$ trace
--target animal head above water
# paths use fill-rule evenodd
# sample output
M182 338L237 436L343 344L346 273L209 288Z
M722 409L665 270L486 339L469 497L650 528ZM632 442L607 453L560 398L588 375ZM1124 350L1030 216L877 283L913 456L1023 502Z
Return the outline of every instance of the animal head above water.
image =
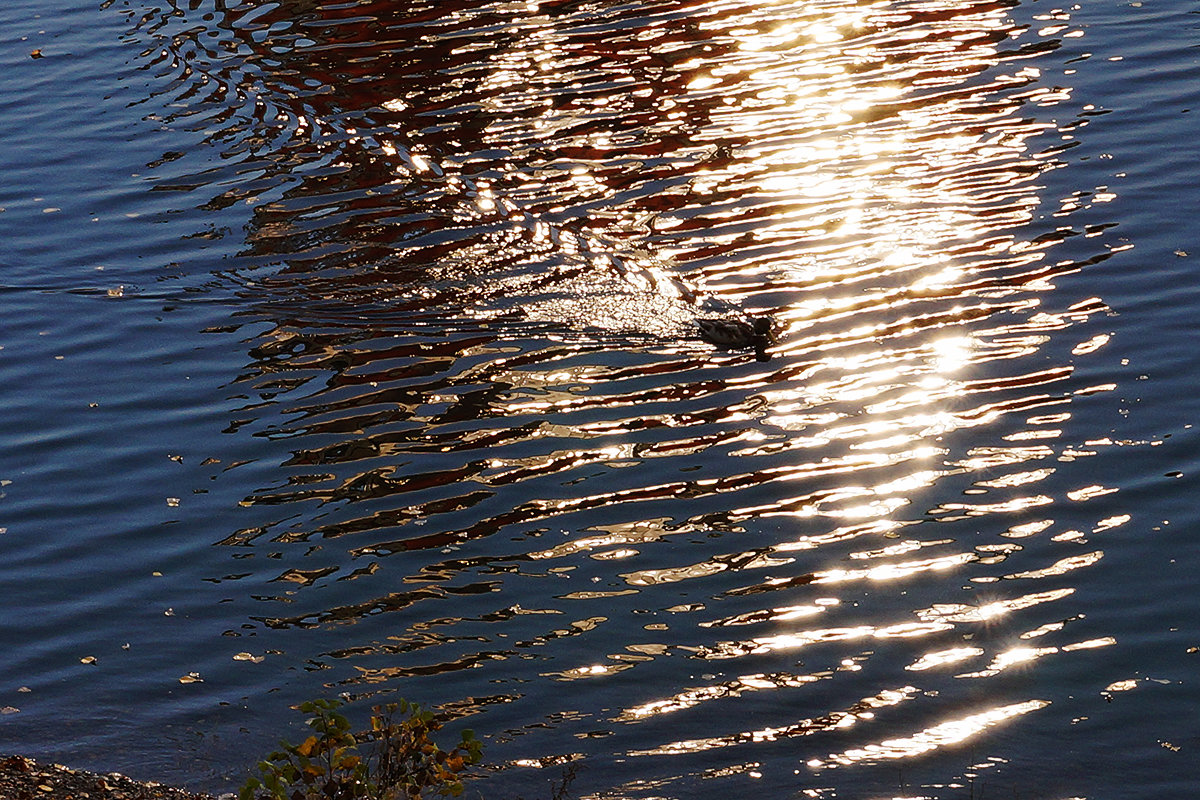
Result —
M758 360L763 361L770 359L765 350L777 340L772 320L768 317L750 317L749 321L725 318L713 319L696 319L701 339L723 349L754 349Z

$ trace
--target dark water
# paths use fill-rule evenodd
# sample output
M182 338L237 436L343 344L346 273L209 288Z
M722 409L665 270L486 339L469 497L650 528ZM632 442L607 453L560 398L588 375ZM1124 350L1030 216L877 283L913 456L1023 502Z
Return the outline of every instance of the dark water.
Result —
M429 704L484 736L492 772L473 788L487 797L542 796L564 762L578 763L577 796L598 798L785 797L1187 797L1197 791L1200 620L1196 419L1200 161L1200 4L1192 2L605 2L69 3L11 0L0 13L0 234L0 605L0 749L225 792L299 719L288 707L313 696L345 695L359 718L373 702L400 695ZM780 335L767 360L702 342L696 320L770 315Z

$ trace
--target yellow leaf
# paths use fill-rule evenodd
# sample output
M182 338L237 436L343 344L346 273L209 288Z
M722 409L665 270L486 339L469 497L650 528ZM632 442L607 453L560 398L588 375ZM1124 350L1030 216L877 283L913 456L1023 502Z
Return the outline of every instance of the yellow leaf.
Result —
M300 745L296 748L296 752L300 755L307 758L311 755L318 742L317 738L314 736L310 736Z

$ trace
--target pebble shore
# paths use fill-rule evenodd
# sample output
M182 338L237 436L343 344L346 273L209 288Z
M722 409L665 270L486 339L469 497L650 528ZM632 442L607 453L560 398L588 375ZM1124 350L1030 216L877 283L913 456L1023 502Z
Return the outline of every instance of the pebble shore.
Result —
M117 773L99 774L70 768L56 764L48 764L18 755L0 756L0 800L219 800L211 795L193 792L152 782L141 782Z

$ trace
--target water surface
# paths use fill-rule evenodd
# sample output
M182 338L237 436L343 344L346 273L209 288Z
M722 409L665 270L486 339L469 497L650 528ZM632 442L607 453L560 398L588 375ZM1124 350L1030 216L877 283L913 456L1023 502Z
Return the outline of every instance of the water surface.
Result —
M224 791L297 720L289 707L308 697L343 695L355 714L396 695L424 702L485 737L490 773L474 786L485 796L537 795L571 763L580 797L718 797L746 789L782 797L1166 797L1194 792L1196 615L1194 371L1196 142L1191 133L1199 7L1176 3L843 2L229 3L21 3L5 12L0 268L2 642L0 749ZM696 321L769 316L779 335L766 360L703 342Z

